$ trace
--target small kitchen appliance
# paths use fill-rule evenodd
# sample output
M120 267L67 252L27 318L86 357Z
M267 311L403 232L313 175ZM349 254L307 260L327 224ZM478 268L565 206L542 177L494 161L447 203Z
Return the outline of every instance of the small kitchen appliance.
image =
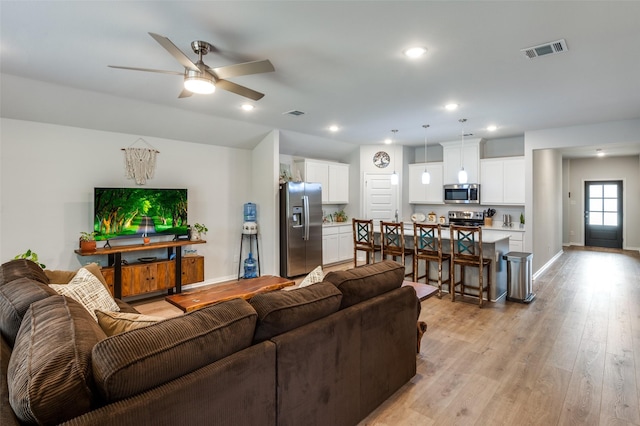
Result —
M448 184L443 186L443 198L445 204L480 204L480 184Z

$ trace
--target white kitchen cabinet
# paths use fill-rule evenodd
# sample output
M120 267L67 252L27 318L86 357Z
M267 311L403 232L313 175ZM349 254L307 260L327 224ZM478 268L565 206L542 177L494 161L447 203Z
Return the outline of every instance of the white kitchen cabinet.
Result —
M409 165L409 203L418 204L443 204L443 163L420 163ZM425 168L425 164L427 170L431 176L431 181L428 185L422 184L421 178Z
M499 158L485 159L481 160L481 176L480 180L481 188L481 204L486 205L500 204L515 205L524 205L525 201L525 184L524 157L508 157L506 158Z
M443 150L443 184L454 184L458 183L458 173L463 165L468 177L467 183L478 183L480 177L479 173L480 167L480 144L484 141L481 139L473 139L467 140L465 139L463 152L461 141L449 142L442 142Z
M352 259L353 255L353 245L352 226L350 225L343 225L323 226L323 264L326 265Z
M306 182L319 182L322 186L322 204L347 204L349 201L349 165L347 164L305 159L306 160L296 161L295 163L302 179Z
M524 242L525 232L519 231L515 231L509 228L499 229L495 229L483 228L483 237L497 238L498 236L503 237L509 236L509 252L522 252L524 248ZM505 253L501 253L504 255Z
M323 227L323 264L325 265L337 262L339 261L339 231L338 227Z
M328 168L329 183L328 200L328 204L349 204L349 164L333 163L329 163Z
M353 241L352 230L350 226L340 230L339 239L339 257L340 261L352 259L353 255Z

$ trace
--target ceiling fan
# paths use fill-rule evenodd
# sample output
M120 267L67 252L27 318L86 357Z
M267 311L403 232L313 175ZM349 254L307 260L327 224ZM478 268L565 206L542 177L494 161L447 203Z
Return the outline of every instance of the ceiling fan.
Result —
M184 68L184 72L170 71L142 68L108 65L113 68L179 75L184 76L184 88L178 98L190 97L193 93L204 94L213 93L216 87L256 101L262 98L264 94L229 81L226 78L276 71L269 60L253 61L215 68L211 68L202 61L202 57L213 49L212 45L203 41L193 41L190 46L198 56L197 62L193 62L166 37L149 31L149 35L153 38L173 56Z

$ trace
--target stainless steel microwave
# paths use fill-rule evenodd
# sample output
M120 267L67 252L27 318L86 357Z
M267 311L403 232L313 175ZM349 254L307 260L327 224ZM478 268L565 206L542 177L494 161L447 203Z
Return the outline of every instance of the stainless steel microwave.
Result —
M444 203L449 204L480 204L480 184L449 184L444 186Z

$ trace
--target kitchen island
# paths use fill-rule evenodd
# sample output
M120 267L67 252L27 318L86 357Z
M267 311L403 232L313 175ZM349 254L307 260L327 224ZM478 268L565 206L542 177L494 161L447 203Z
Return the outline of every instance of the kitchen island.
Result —
M489 297L491 301L496 301L505 297L507 292L507 266L503 256L509 252L509 238L508 234L496 233L495 234L483 235L483 258L489 258L493 260L489 269L492 285ZM443 252L450 253L450 243L451 237L449 227L442 227L442 242ZM406 246L410 248L414 247L413 236L413 225L405 223L404 232ZM478 268L467 268L465 272L465 281L469 283L477 282L478 278ZM430 277L437 277L437 265L430 261L431 268ZM379 241L380 233L379 223L374 227L376 239ZM424 262L420 262L420 275L424 274ZM412 271L413 265L408 263L406 267L407 271ZM447 267L443 267L443 274L448 273ZM412 256L407 262L413 262ZM459 272L455 276L460 277Z

